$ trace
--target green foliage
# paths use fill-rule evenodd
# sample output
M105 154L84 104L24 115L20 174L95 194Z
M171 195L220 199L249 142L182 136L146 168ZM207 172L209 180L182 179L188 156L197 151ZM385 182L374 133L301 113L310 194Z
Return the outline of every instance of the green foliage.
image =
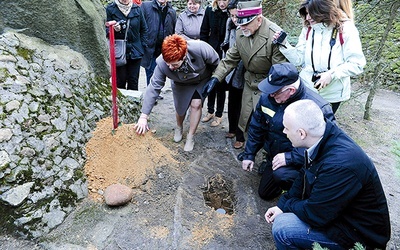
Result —
M316 250L328 250L330 249L321 247L319 243L315 242L313 244L313 248L311 249ZM351 250L365 250L364 246L361 244L357 242L354 247L354 248L349 249Z
M28 61L30 61L32 57L34 51L33 50L25 49L27 48L17 47L17 54L23 58Z
M367 64L364 70L363 84L368 85L372 83L368 82L374 77L374 72L377 66L382 68L380 80L383 86L393 90L398 90L400 75L400 18L399 14L395 19L392 28L389 30L388 39L383 46L381 58L377 58L381 39L386 29L391 10L396 0L375 0L371 1L356 1L354 5L356 18L356 25L359 31L361 40L363 45L363 50L367 60Z
M357 242L354 247L354 248L349 249L351 250L365 250L364 246L361 244Z
M311 249L316 250L328 250L330 249L321 247L319 243L315 242L313 244L313 248Z
M73 191L69 189L64 189L66 190L61 190L59 197L58 197L61 207L67 207L72 206L74 205L76 200L77 200L77 195Z

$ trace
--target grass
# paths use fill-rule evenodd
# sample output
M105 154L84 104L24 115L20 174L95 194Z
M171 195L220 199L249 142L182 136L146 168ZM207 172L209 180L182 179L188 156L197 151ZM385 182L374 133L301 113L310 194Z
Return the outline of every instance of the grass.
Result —
M396 163L395 168L396 176L399 177L400 177L400 141L395 141L393 146L392 153L395 155L396 159Z

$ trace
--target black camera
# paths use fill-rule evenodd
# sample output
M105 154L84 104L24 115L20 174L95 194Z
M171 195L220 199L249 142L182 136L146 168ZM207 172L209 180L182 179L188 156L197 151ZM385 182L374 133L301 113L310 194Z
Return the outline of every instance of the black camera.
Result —
M126 21L124 20L120 20L114 25L120 25L121 27L121 29L126 29Z
M314 83L320 79L322 77L318 74L320 74L320 72L314 72L312 76L312 79L311 79L313 83Z
M281 32L280 30L280 33L277 39L275 39L271 42L274 44L282 44L282 43L286 37L287 35L287 33L286 32L282 30Z

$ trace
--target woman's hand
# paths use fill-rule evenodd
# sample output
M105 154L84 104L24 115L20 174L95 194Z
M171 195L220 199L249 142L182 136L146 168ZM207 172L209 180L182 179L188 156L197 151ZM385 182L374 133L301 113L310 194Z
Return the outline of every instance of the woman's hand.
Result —
M135 128L137 134L140 135L145 134L149 129L147 120L148 116L148 115L142 113L138 121L134 127L134 130Z
M320 73L316 76L320 76L320 78L319 80L315 82L314 87L318 90L320 90L326 87L332 80L332 76L330 72L328 71L326 72Z
M121 25L117 22L113 27L116 32L119 32L121 29Z

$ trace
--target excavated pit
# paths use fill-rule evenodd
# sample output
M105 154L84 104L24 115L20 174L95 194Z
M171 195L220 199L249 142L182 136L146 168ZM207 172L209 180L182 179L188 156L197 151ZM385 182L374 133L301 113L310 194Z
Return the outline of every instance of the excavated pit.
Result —
M204 188L203 194L206 205L211 207L215 209L219 213L232 215L234 211L235 196L233 190L233 184L231 180L226 179L220 174L216 174L215 176L209 177L206 184Z

